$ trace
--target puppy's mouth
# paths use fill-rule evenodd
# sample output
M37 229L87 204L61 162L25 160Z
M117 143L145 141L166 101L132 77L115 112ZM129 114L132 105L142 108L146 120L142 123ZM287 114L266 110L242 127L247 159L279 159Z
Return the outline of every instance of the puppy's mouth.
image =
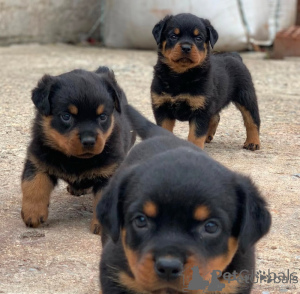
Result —
M174 61L174 62L179 63L190 64L194 63L193 60L187 57L183 57L179 58L175 60Z
M85 159L90 158L96 155L97 154L86 152L88 153L79 154L81 155L76 155L76 157Z

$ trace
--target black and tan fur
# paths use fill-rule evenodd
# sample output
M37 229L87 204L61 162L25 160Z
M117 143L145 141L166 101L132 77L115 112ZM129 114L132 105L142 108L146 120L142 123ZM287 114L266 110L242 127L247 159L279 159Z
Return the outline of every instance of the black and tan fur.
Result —
M135 140L135 133L131 131L129 123L123 112L123 107L127 102L125 94L118 85L112 71L105 67L101 67L95 72L90 72L83 70L76 70L57 76L45 75L39 82L37 86L32 92L32 100L36 107L36 113L32 130L32 139L28 149L22 177L22 190L23 194L21 215L26 225L32 227L36 227L47 220L51 193L60 178L68 183L68 190L71 194L79 196L92 190L95 195L95 207L101 195L101 191L122 161ZM100 227L94 213L91 226L91 232L99 233Z
M100 266L100 280L103 294L150 294L213 293L207 288L205 292L201 290L186 290L192 278L192 271L195 266L204 280L209 283L213 271L239 273L243 270L252 271L255 266L255 243L269 231L271 218L264 201L254 184L246 177L229 170L209 157L194 144L178 138L164 129L149 122L128 104L126 109L133 128L144 141L134 147L110 181L97 208L97 214L103 227L102 243L103 248ZM220 293L250 294L252 283L232 281L220 279L224 286Z
M256 95L250 74L238 53L226 53L212 54L210 48L214 46L218 39L218 33L208 20L197 17L191 14L180 14L173 16L167 16L155 25L152 32L158 46L158 59L154 69L154 76L151 87L151 98L153 112L158 125L172 132L175 125L175 120L188 121L190 128L187 139L203 149L205 142L210 143L214 136L220 119L220 111L232 101L241 112L246 129L247 137L243 147L250 150L256 150L260 148L259 130L260 126L260 118Z

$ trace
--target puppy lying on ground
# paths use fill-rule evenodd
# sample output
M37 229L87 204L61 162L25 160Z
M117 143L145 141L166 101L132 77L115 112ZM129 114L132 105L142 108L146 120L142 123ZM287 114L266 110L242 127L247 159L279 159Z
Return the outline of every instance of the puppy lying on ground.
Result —
M102 294L149 293L157 294L202 293L212 293L221 289L221 293L250 293L252 283L245 273L254 269L255 265L254 244L269 231L271 218L265 202L251 181L246 177L232 172L212 159L197 147L189 142L179 139L169 132L149 122L134 109L128 105L126 109L133 128L144 141L133 148L109 183L97 208L97 214L103 227L103 250L100 265L100 275ZM230 273L234 277L229 279L226 273Z
M255 150L260 148L259 132L260 124L260 119L256 95L250 74L238 53L210 54L210 46L214 46L218 39L218 34L208 20L202 19L190 14L181 14L173 16L167 16L153 27L153 35L158 45L158 59L154 69L154 76L151 88L152 107L157 124L172 132L175 125L175 120L188 121L190 126L188 140L204 149L204 142L210 143L213 138L219 122L221 110L231 102L241 111L246 129L247 137L244 145L244 149Z
M76 70L57 76L45 75L39 82L37 86L32 92L32 100L37 110L32 129L32 140L28 148L26 160L22 177L22 189L23 195L21 215L26 225L32 227L36 227L47 220L50 195L56 184L58 179L62 179L69 184L68 190L71 194L79 196L86 193L88 189L92 188L95 195L95 207L101 194L101 189L107 184L108 180L122 161L135 140L135 133L132 131L126 116L122 113L123 108L127 101L125 94L118 85L112 72L107 67L100 67L95 73L82 70ZM100 227L94 211L94 215L91 225L91 231L99 234Z

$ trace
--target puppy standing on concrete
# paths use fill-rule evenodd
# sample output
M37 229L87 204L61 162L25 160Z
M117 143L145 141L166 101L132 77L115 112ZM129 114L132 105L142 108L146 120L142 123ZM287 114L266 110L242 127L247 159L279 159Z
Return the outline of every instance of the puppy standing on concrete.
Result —
M103 227L104 238L102 240L104 245L100 265L100 277L103 294L131 294L230 293L249 294L254 280L249 278L255 266L254 244L270 229L271 218L265 203L256 188L248 178L232 172L209 157L196 146L151 123L128 105L126 109L134 129L144 141L133 148L107 186L97 208L97 214Z
M135 141L135 133L131 131L129 123L126 117L122 112L124 106L127 102L126 96L117 83L113 73L107 67L100 67L95 73L82 70L76 70L57 76L45 75L39 82L37 86L32 92L32 100L37 110L32 131L32 140L28 148L26 160L22 177L22 190L23 194L21 215L26 225L32 227L36 227L47 220L50 195L56 184L58 179L62 179L69 184L68 191L72 194L78 196L84 194L92 187L95 196L94 210L101 195L101 191L124 158L127 152ZM91 231L99 234L100 227L94 211L94 215L91 225Z
M158 61L154 68L154 77L151 88L152 107L157 124L172 132L175 124L175 120L188 121L190 126L188 140L194 143L203 149L205 142L211 142L218 126L221 110L231 102L241 111L246 129L247 137L244 145L244 149L255 150L260 148L259 132L260 120L256 96L250 73L237 53L211 54L209 48L214 46L218 39L218 34L208 20L202 19L190 14L181 14L174 16L167 16L154 27L152 33L158 45Z

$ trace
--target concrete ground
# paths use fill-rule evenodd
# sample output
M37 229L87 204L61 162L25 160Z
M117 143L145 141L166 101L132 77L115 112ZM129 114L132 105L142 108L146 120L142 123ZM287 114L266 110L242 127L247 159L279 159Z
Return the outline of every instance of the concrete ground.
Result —
M20 216L21 199L20 180L27 145L30 138L30 127L33 116L33 105L30 98L30 92L44 73L55 75L77 68L94 70L100 65L108 65L113 69L120 84L126 92L129 102L136 106L144 115L153 120L149 99L152 68L156 60L155 51L127 51L57 45L42 46L36 45L0 47L0 293L57 293L88 294L99 293L98 268L101 253L100 238L89 233L89 224L92 213L92 196L74 197L67 193L65 184L61 183L51 197L50 213L47 223L37 229L26 228ZM244 61L251 71L258 96L262 123L261 130L261 150L254 152L246 151L241 148L245 138L245 131L240 114L232 105L222 112L220 124L213 142L204 149L214 158L233 170L249 175L255 182L268 202L273 219L271 232L257 244L257 269L263 271L296 273L299 283L260 283L256 284L253 293L300 293L300 145L300 59L290 59L282 61L267 60L260 54L243 54ZM183 138L187 137L188 130L187 123L178 123L174 133Z

